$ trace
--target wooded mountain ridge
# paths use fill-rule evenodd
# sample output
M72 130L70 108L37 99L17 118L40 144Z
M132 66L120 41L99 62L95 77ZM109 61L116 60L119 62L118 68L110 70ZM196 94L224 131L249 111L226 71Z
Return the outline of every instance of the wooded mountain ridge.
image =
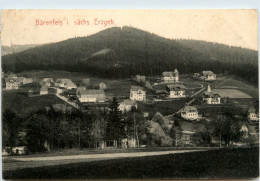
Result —
M47 44L28 49L24 51L2 56L3 71L21 72L27 70L62 70L80 72L86 72L103 77L110 78L120 78L129 77L132 75L140 74L152 76L159 75L164 71L178 69L181 74L185 74L199 72L205 70L211 70L217 73L224 73L233 74L255 83L258 83L258 53L257 51L236 47L231 47L226 45L194 40L186 40L182 39L178 40L167 39L145 31L130 27L113 27L86 37L77 37L55 43Z

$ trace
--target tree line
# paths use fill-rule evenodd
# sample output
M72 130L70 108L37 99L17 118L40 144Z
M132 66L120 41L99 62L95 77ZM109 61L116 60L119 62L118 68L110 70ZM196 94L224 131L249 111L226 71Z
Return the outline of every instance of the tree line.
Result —
M121 140L136 136L136 134L143 134L141 130L145 130L143 126L136 127L137 123L139 126L143 120L141 118L141 113L139 113L134 109L129 113L122 113L119 109L119 102L115 97L111 102L109 109L100 108L96 111L91 110L83 111L75 109L71 111L64 112L54 109L53 107L42 109L36 112L32 113L25 117L22 117L10 109L6 109L3 114L3 148L8 147L11 149L17 146L26 146L30 152L42 152L50 150L54 150L74 148L98 148L103 140L105 145L107 141L112 141L116 143L115 145L109 145L107 146L121 147Z

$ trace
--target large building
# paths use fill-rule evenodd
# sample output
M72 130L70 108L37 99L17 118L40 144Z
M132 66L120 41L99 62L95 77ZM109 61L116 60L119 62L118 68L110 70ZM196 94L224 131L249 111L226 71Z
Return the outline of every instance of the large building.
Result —
M142 87L138 86L131 86L130 93L130 100L139 101L145 101L146 99L146 91L144 91Z
M75 83L73 83L71 79L64 78L61 78L57 79L55 83L55 87L63 88L71 90L69 89L76 89L77 87Z
M54 85L54 82L52 78L44 78L40 81L40 85L43 86L50 87Z
M218 94L211 91L210 85L208 85L208 89L207 90L203 95L203 101L204 101L208 104L221 104L221 96Z
M168 87L166 88L169 93L169 98L182 98L186 97L186 89L184 85L182 84L171 84L166 86Z
M216 74L215 74L211 71L202 71L202 75L204 76L202 76L205 81L209 81L216 80Z
M197 109L193 106L186 106L182 109L181 113L181 117L182 117L187 120L197 120L198 118L198 113Z
M257 110L253 107L250 107L248 110L248 119L251 121L259 121L259 116L258 111L255 111Z
M13 80L8 80L10 81L6 82L6 90L18 89L19 87L19 83L17 81Z
M125 100L119 104L119 110L123 112L127 112L131 111L134 106L136 110L137 109L137 105L136 101L130 100Z
M163 72L162 74L162 78L163 82L171 82L169 83L174 82L179 82L179 71L178 73L177 69L175 69L174 72L168 71Z
M79 101L82 102L105 102L105 95L104 90L97 90L91 89L93 90L83 90L79 92L78 97Z

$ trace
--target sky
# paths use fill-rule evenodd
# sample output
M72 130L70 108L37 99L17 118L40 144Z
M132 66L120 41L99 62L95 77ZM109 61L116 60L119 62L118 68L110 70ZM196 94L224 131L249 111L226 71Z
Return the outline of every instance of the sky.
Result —
M208 9L194 10L182 10L177 10L2 10L1 25L2 30L1 35L1 44L9 46L12 44L42 44L61 41L70 38L86 36L93 34L108 28L116 26L118 27L129 26L141 29L169 39L191 39L208 41L258 50L258 17L257 10L212 10ZM109 22L106 26L100 22L102 20ZM78 25L78 20L81 20L84 24ZM37 24L37 22L42 23L44 20L44 25ZM46 26L46 21L51 22ZM53 25L53 20L57 23Z

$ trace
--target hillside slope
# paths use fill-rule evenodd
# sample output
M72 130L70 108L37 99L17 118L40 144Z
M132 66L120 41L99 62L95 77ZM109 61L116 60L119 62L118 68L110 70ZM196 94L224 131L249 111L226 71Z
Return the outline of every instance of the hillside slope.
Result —
M198 72L204 70L212 70L217 73L221 73L225 72L235 74L254 82L257 80L257 69L254 65L250 64L241 67L237 62L231 61L224 61L219 58L213 57L205 53L188 46L178 41L168 39L137 29L129 27L118 28L114 27L105 30L90 36L70 39L56 43L44 45L29 49L22 52L3 56L3 67L4 71L20 72L26 70L63 70L70 71L85 72L109 78L117 78L128 77L135 74L158 75L163 71L177 69L184 74Z

